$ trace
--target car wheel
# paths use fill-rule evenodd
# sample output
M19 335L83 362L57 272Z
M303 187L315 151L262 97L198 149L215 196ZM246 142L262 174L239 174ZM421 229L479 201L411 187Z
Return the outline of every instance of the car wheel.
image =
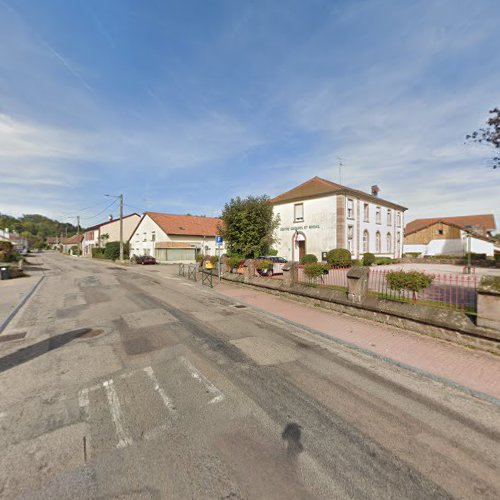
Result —
M269 269L267 273L267 274L268 277L272 277L273 275L273 270L271 269Z

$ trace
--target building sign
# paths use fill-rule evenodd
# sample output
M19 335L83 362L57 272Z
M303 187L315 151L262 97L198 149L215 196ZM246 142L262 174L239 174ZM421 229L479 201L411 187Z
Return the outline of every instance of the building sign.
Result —
M284 227L280 228L280 231L297 231L311 229L319 229L320 227L320 225L302 225L304 226L300 226Z

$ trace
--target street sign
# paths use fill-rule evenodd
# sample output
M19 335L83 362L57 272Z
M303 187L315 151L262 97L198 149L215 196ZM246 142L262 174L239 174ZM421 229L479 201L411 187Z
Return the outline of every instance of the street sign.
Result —
M221 245L223 241L223 240L222 236L216 236L216 244Z

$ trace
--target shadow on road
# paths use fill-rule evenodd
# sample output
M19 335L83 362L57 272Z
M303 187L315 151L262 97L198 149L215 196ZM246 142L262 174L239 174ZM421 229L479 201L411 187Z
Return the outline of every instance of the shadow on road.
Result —
M303 446L301 442L301 426L298 424L293 422L288 424L283 431L282 436L283 440L287 441L287 455L292 458L296 457L296 456L303 451Z
M0 373L31 360L50 351L61 347L75 339L91 331L91 328L81 328L50 337L41 341L7 355L0 359Z

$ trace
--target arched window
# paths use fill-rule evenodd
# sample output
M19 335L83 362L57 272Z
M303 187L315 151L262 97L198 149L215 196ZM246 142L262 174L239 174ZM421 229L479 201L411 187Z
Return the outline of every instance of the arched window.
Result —
M392 238L391 233L387 233L386 243L387 247L387 252L390 253L392 252Z
M381 235L379 231L377 231L376 234L376 253L381 253Z
M369 234L367 230L364 230L363 235L363 253L369 252Z

